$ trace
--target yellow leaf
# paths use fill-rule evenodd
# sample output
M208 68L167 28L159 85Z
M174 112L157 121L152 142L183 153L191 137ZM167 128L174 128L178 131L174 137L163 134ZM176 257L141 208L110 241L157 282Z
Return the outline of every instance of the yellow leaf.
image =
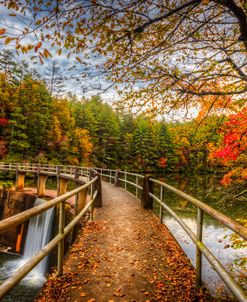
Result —
M14 38L7 37L5 40L5 45L9 44L13 39L14 41Z
M57 49L59 50L55 53L60 56L62 53L62 49Z
M45 58L52 57L51 53L46 49L44 49L43 53L45 57Z
M38 42L34 50L35 50L36 53L41 46L42 46L42 42Z
M36 25L40 25L41 24L41 20L37 20L35 23Z
M76 57L76 60L81 63L82 63L81 59L78 57Z
M3 35L6 31L6 29L4 28L0 28L0 35Z

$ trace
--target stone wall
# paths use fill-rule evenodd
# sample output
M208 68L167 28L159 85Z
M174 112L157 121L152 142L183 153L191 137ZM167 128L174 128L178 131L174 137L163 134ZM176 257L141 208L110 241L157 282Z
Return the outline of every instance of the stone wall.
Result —
M37 196L29 194L22 192L0 190L0 220L2 220L17 214L26 210L33 207L36 197ZM0 233L0 244L1 244L7 247L11 247L12 251L22 253L24 247L27 230L28 226L28 222L23 224L9 229L5 231Z

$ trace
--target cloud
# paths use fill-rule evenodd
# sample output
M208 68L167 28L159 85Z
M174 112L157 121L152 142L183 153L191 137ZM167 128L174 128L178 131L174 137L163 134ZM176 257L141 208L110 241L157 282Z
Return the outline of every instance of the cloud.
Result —
M69 50L63 49L62 55L56 55L59 47L55 46L51 47L51 42L48 40L42 42L42 49L47 48L52 56L52 58L44 59L44 64L40 64L38 58L38 54L33 51L24 54L19 51L18 54L18 59L27 61L28 64L31 69L36 69L41 75L45 79L49 80L47 76L47 72L51 67L54 61L56 62L62 77L65 77L64 86L64 91L74 93L78 98L85 97L89 97L100 93L101 97L106 101L115 100L118 95L114 89L108 89L105 93L101 93L112 83L106 81L102 72L103 70L102 66L104 62L104 58L94 54L87 58L88 53L81 53L78 55L71 55L69 58ZM8 35L12 37L20 35L21 32L25 26L31 26L32 21L31 16L27 14L24 19L18 16L8 16L12 12L1 6L0 13L0 27L7 28ZM38 41L34 33L30 33L25 37L21 39L21 44L24 45L31 44L36 45ZM8 50L12 51L14 55L17 54L14 41L4 46L4 38L0 43L0 50ZM79 63L75 56L81 57L81 63ZM35 60L30 59L35 56L37 56Z

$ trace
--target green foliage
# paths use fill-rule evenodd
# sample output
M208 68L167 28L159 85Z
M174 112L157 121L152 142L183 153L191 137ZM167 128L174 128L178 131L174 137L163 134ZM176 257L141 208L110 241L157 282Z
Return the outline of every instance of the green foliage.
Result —
M13 187L13 183L10 181L4 181L6 182L2 182L1 185L3 189L4 190L8 190L12 188Z
M234 233L228 236L231 242L231 247L235 249L246 248L247 248L247 241L240 237L238 234ZM236 219L245 227L247 227L247 219ZM246 260L242 263L245 264L247 260L247 259L244 259ZM242 262L238 263L239 264Z

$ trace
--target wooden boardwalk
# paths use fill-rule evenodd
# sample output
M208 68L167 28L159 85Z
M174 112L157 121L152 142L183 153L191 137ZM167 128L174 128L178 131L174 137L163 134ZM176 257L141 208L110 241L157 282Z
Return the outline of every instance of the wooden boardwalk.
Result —
M121 301L125 302L160 301L184 301L210 301L209 297L205 297L203 292L195 290L195 272L187 258L172 236L163 225L159 224L159 219L149 210L145 210L140 207L140 201L122 189L103 182L103 207L95 210L95 222L88 222L86 227L82 229L76 241L65 258L64 273L62 277L50 277L35 301L71 301L104 302Z

